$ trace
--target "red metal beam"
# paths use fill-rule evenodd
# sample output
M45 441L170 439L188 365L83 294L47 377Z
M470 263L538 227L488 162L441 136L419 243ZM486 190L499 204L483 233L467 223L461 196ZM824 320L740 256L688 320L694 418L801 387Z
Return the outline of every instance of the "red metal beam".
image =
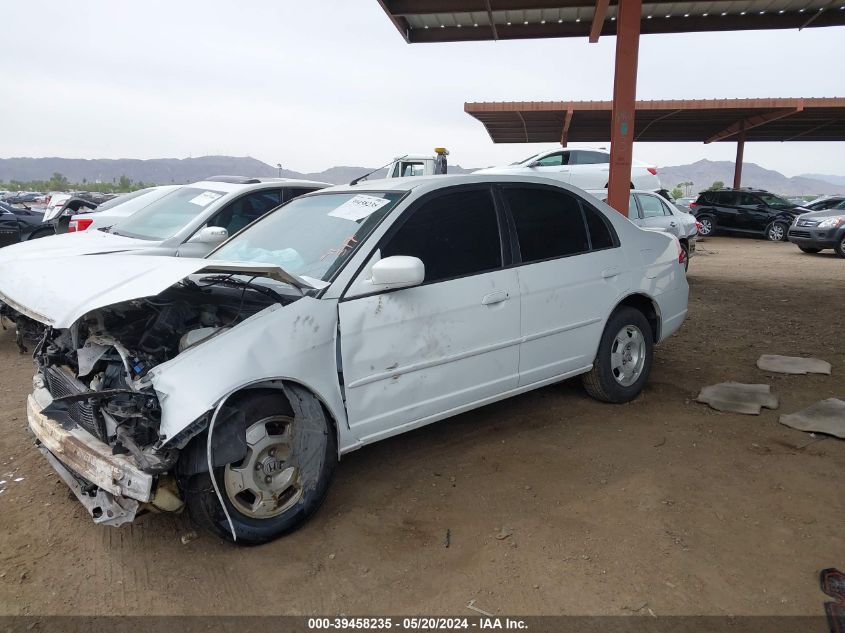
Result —
M561 136L561 146L566 147L568 143L568 136L571 123L574 112L573 108L569 108L566 113L565 117L562 131Z
M609 3L609 0L596 0L595 7L589 38L589 42L594 43L598 42L598 40L603 28ZM638 14L638 22L640 16Z
M745 138L745 131L744 126L739 133L737 144L737 150L735 164L735 169L733 185L733 189L739 189L741 186L741 181L743 161Z
M625 0L619 4L616 25L617 30L611 138L611 149L608 194L608 204L624 215L628 216L636 99L636 88L642 0Z
M735 135L742 131L746 131L765 124L803 111L804 107L803 101L799 101L798 105L792 108L781 109L766 113L752 116L737 122L705 140L705 144L707 144L725 139Z

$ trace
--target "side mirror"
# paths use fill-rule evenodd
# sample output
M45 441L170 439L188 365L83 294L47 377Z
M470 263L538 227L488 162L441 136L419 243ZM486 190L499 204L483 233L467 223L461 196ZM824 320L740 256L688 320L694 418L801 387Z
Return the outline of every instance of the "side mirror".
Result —
M208 244L219 244L225 241L229 237L227 229L222 227L208 226L203 228L198 232L189 240L190 242Z
M378 261L372 266L370 284L378 289L390 289L416 286L422 283L425 277L425 266L419 258L408 256L391 256Z
M531 168L535 168L540 166L539 162L537 161L535 161L528 164L527 167Z

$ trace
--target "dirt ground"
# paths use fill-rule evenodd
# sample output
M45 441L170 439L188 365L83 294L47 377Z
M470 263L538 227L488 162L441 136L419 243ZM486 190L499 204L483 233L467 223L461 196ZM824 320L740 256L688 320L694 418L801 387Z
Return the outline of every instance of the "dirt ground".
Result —
M792 245L737 238L710 238L690 265L690 316L680 332L657 349L655 368L645 394L627 406L594 403L573 381L514 398L358 451L343 459L325 505L303 530L264 547L231 547L206 533L184 545L180 537L193 529L186 516L147 515L134 525L118 528L96 527L32 445L25 430L24 398L30 387L32 360L17 353L11 331L0 332L0 481L0 588L0 614L469 614L468 601L494 614L822 614L817 572L829 566L845 567L845 442L831 438L811 443L810 435L781 426L777 417L828 397L845 397L845 336L845 261L830 254L805 255ZM759 417L719 413L693 401L701 386L727 380L770 383L781 398L780 411L765 411ZM764 352L818 356L834 364L833 376L769 376L754 365Z

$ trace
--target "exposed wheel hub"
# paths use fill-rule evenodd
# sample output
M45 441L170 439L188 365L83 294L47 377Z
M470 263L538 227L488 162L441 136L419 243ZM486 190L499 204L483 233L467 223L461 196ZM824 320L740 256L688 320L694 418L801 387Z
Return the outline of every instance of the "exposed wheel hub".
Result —
M224 474L224 483L229 500L241 513L257 518L268 518L282 513L296 503L303 496L299 469L292 459L291 441L293 418L286 416L271 416L252 424L246 431L247 455L240 463L227 465Z

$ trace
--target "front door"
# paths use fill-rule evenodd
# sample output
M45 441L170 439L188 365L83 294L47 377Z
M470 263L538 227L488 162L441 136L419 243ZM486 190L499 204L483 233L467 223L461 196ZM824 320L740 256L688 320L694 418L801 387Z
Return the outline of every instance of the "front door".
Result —
M531 174L551 177L566 182L570 181L570 151L559 151L547 155L537 160L534 165L529 170Z
M406 210L379 245L380 257L403 255L419 257L426 267L425 280L421 286L346 297L339 302L341 357L348 418L351 430L362 441L376 440L462 411L517 387L520 314L518 274L514 268L504 269L505 253L500 235L500 219L489 186L437 193ZM350 288L362 288L360 282Z

